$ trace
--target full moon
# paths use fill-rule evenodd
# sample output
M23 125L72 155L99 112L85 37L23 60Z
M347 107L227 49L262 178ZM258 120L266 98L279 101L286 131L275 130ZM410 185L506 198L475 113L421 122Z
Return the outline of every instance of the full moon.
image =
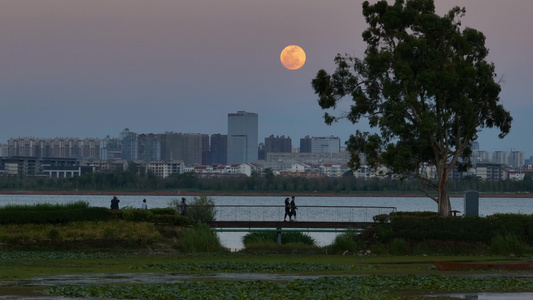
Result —
M306 55L304 51L301 47L294 45L289 45L283 49L280 55L280 60L284 67L290 70L296 70L302 67L306 60Z

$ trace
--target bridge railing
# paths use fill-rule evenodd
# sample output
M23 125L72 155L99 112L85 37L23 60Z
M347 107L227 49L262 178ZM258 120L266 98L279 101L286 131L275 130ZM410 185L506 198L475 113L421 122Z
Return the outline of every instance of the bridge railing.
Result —
M362 206L308 206L302 205L297 207L296 221L323 222L372 222L375 215L392 213L396 211L396 207ZM278 205L214 205L215 217L217 221L284 221L285 207Z

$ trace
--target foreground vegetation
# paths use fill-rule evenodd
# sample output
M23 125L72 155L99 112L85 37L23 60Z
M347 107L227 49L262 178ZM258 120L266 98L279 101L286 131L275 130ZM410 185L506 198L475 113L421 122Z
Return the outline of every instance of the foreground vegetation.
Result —
M29 279L39 275L39 282L63 274L108 274L107 281L79 285L70 283L65 278L57 285L45 287L27 286L18 290L19 294L43 293L71 297L94 297L128 299L337 299L410 299L429 294L442 294L454 292L495 291L533 291L533 281L521 278L521 274L498 271L487 271L452 273L438 271L432 264L432 260L479 261L515 261L519 259L503 257L382 256L332 255L286 255L229 253L225 254L196 254L188 255L127 252L5 251L0 253L0 280L18 280L13 283L19 285ZM176 274L189 275L171 283L159 283L143 282L142 278L151 278L153 274ZM212 273L247 274L241 279L218 279ZM138 283L115 284L115 278L129 278ZM278 274L270 279L264 277L260 280L252 274ZM9 286L2 285L0 294L5 294ZM282 275L294 276L283 279Z
M132 285L123 286L105 285L95 285L78 287L68 286L63 286L48 288L45 292L50 294L74 297L110 297L124 299L286 299L377 299L412 299L418 297L423 298L424 292L430 290L434 292L448 293L453 292L479 290L487 291L512 290L518 291L533 288L532 280L505 278L461 278L446 276L419 276L405 275L393 276L378 276L322 277L315 279L298 279L290 282L268 281L209 281L168 284ZM398 296L402 292L409 292L410 296Z
M438 271L431 261L519 262L532 258L532 216L520 215L498 215L485 218L446 218L429 213L404 213L376 216L374 226L361 233L354 230L339 234L331 245L320 247L305 233L287 233L283 238L283 245L277 245L275 233L263 232L247 234L243 240L245 250L233 254L222 246L215 232L202 222L215 218L211 200L203 195L190 203L191 216L180 216L178 209L179 201L171 201L168 208L148 210L132 209L111 210L106 208L94 210L86 203L80 202L61 205L6 206L0 210L0 294L39 295L43 293L71 297L93 297L131 299L411 299L425 294L476 291L533 291L533 283L528 274L489 270L485 271L446 272ZM58 276L68 274L108 274L102 282L73 285ZM154 274L187 276L171 283L143 281L142 278L152 278ZM39 288L32 286L31 281L36 277L62 283ZM115 283L115 278L133 278L137 283ZM218 277L212 274L244 274ZM272 274L274 277L262 277L256 274ZM427 226L441 222L444 226ZM449 228L446 232L435 228ZM83 221L74 220L83 215Z

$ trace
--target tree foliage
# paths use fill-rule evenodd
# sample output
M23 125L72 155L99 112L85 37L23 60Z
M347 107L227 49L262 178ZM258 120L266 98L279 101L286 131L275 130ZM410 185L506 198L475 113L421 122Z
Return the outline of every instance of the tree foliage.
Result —
M361 165L360 153L364 154L367 164L375 167L381 165L387 166L396 174L402 174L416 177L423 183L427 195L437 202L439 213L447 215L450 209L448 190L448 176L455 166L463 170L470 166L471 146L481 129L494 127L500 130L499 138L503 138L510 130L512 117L499 102L500 85L496 80L495 65L486 61L488 53L483 33L471 28L461 29L460 18L466 13L464 8L455 7L442 17L435 14L434 0L397 0L391 5L382 0L371 6L366 0L362 5L364 18L369 26L362 34L363 40L368 44L363 59L347 55L337 55L334 60L337 68L331 75L321 69L312 83L320 106L329 111L334 109L345 96L350 96L353 101L347 114L335 116L326 111L324 118L328 125L344 117L355 124L364 119L375 132L356 131L347 142L347 148L351 154L351 167L355 169ZM437 172L431 176L421 170L423 166L434 166Z

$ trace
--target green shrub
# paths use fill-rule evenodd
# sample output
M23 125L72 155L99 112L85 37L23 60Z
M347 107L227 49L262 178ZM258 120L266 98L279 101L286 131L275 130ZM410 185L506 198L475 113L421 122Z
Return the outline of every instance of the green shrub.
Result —
M157 224L164 224L177 225L177 216L173 215L155 215L152 217L152 221Z
M205 196L201 196L197 197L194 197L193 200L188 207L188 216L192 219L200 222L204 222L215 221L216 210L214 206L214 201L212 198Z
M151 221L153 217L153 213L149 210L140 209L134 208L136 209L124 209L122 213L122 218L127 221L140 222L146 222Z
M379 223L386 223L390 221L389 216L388 214L378 214L380 215L376 215L373 217L373 221Z
M65 204L46 204L48 203L31 205L10 205L0 208L0 224L23 224L32 223L36 224L57 223L64 223L73 221L94 220L105 220L109 218L108 209L99 207L89 207L88 202L79 201Z
M346 251L354 253L360 251L362 247L358 239L358 232L354 231L348 231L343 233L336 236L332 244L327 247L329 251L333 253L340 254L347 252Z
M195 221L204 222L215 221L216 211L214 201L212 198L205 196L201 196L197 197L194 197L192 202L187 203L187 217ZM169 208L173 209L176 214L181 214L181 200L177 199L172 199L168 204Z
M266 231L262 232L255 232L249 233L242 237L242 242L245 247L251 244L260 242L273 243L277 243L277 233L273 231Z
M196 225L190 228L183 228L178 236L179 240L179 250L185 253L196 253L200 252L207 253L226 252L228 250L223 247L218 236L208 225L201 223L197 223Z
M504 235L498 234L491 240L490 247L490 253L497 255L511 255L520 256L524 254L525 250L524 244L518 239L515 235L511 234Z
M393 239L390 245L389 253L393 255L404 255L408 254L409 250L409 249L408 245L406 241L402 239Z
M176 211L175 209L171 207L166 207L168 208L153 208L148 210L155 216L158 215L176 215Z
M264 231L262 232L254 232L246 234L242 239L243 245L246 247L252 244L260 242L269 243L278 243L278 233L275 231ZM312 237L307 234L300 232L281 232L281 244L301 244L305 245L316 246L316 241Z

